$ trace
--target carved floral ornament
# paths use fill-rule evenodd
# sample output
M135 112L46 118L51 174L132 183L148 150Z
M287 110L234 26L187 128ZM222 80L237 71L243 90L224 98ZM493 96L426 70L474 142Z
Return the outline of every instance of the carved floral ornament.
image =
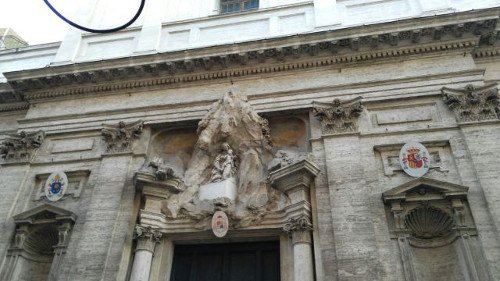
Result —
M117 125L103 125L104 128L100 131L103 137L107 144L107 152L121 152L130 151L134 140L139 138L142 132L143 128L143 120L138 120L138 121L127 124L121 120Z
M0 146L0 155L3 159L8 160L29 160L35 151L41 146L43 142L45 137L45 133L43 131L39 131L30 133L24 132L26 131L22 131L17 134L9 135L3 142Z
M333 134L357 132L358 130L358 118L361 114L363 110L363 106L361 102L361 97L359 97L354 99L342 102L341 100L337 98L331 103L313 102L313 113L321 123L323 133L328 134Z
M498 119L500 115L498 90L497 83L479 87L470 84L461 89L442 88L443 99L446 105L453 110L459 122L469 122L487 120L494 120Z

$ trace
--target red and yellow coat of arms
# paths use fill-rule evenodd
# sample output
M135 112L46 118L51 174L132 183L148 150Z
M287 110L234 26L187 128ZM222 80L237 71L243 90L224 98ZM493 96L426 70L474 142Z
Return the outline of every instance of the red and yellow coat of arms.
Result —
M413 177L420 177L426 174L430 167L430 162L429 153L425 147L419 143L415 142L413 143L408 143L404 145L400 152L399 158L401 166L404 172Z

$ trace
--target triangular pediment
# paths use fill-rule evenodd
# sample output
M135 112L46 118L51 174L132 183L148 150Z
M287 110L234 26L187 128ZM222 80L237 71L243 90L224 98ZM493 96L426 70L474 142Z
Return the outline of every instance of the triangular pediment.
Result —
M465 197L468 191L468 187L452 183L437 180L428 178L419 178L391 189L383 193L383 198L384 202L392 201L397 200L395 201L430 200L443 199L453 197Z
M38 223L47 223L59 221L75 221L77 217L73 212L48 204L44 204L21 213L13 216L13 218L16 224L23 223L35 224Z

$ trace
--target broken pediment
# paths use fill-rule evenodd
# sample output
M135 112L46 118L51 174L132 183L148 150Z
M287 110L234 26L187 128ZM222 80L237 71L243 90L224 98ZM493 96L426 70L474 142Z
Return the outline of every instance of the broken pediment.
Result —
M468 187L463 186L451 183L428 178L419 178L389 190L383 193L383 199L385 203L392 201L413 201L430 200L449 199L459 197L467 197Z
M73 212L48 204L45 204L13 216L14 222L17 224L34 224L51 223L61 221L68 221L75 222L77 217Z

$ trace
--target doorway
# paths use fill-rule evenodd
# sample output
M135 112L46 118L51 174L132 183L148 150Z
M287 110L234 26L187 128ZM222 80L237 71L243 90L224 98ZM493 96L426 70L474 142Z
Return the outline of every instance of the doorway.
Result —
M272 242L231 243L223 244L176 245L174 251L174 256L171 277L171 281L280 281L280 268L279 245L278 241Z

